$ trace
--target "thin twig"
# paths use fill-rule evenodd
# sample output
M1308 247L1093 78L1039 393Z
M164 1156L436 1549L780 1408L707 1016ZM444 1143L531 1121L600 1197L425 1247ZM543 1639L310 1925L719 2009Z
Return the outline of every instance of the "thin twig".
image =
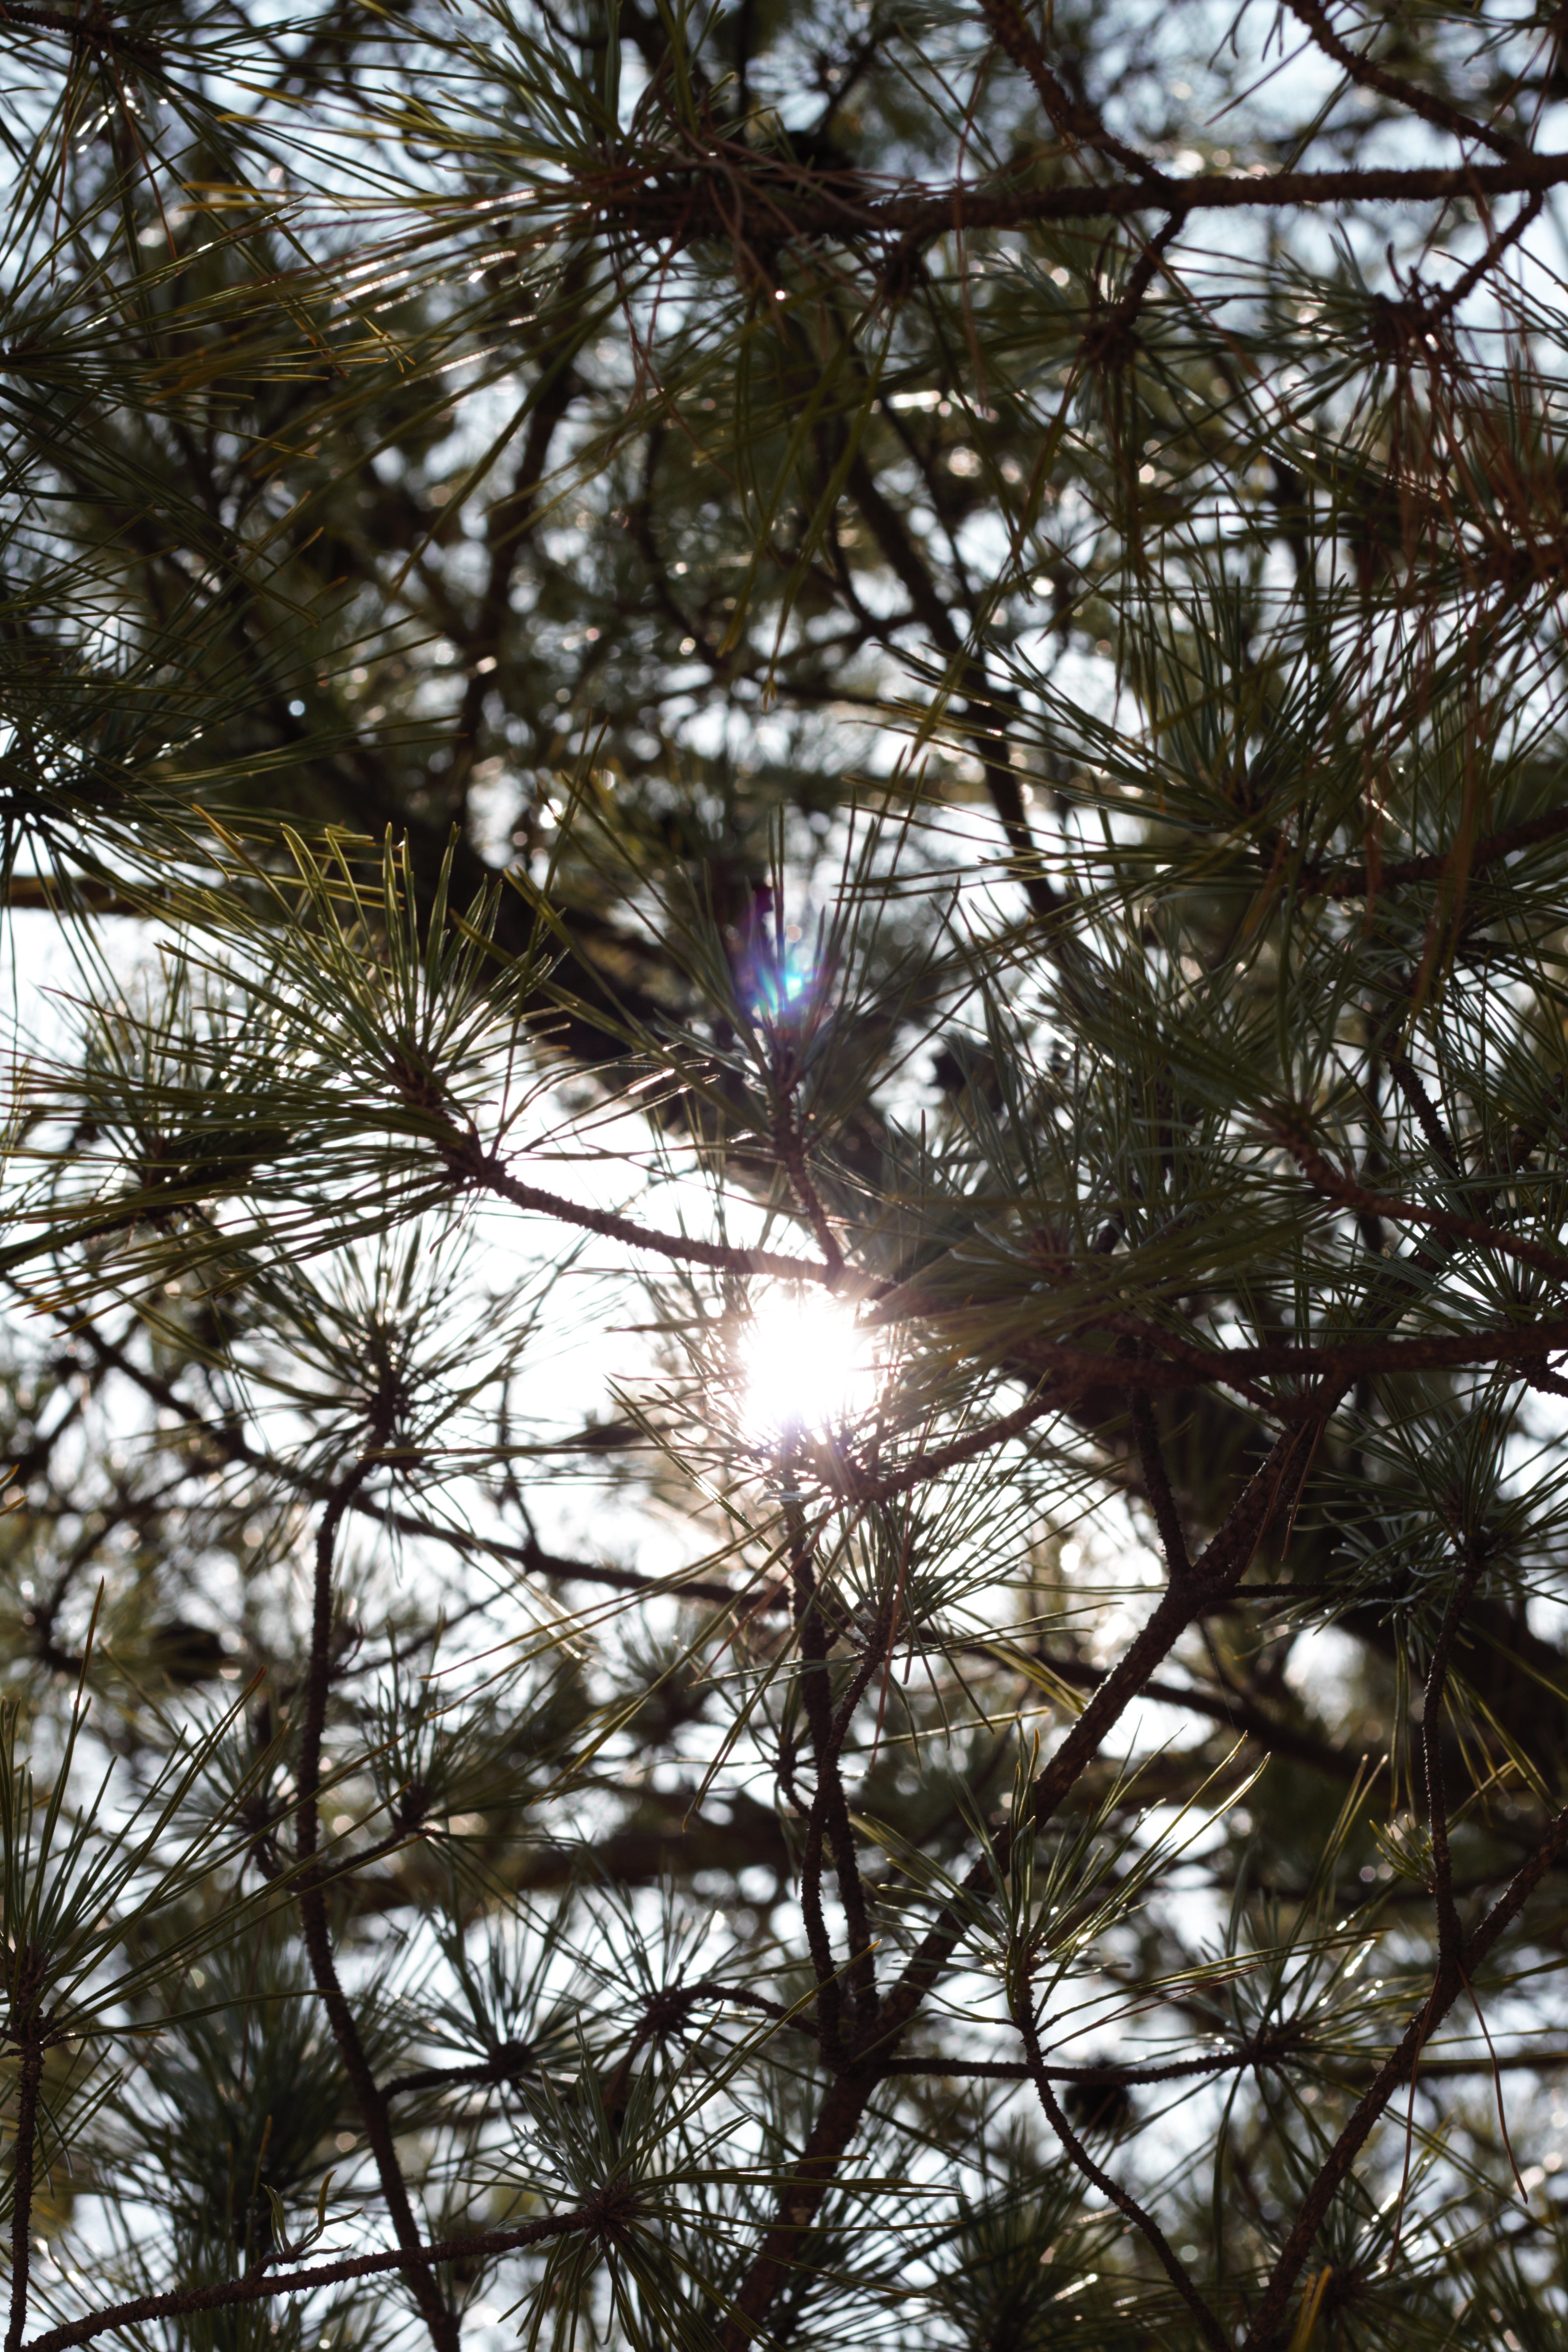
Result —
M465 1183L488 1191L515 1206L675 1262L700 1265L730 1275L819 1285L833 1289L843 1284L851 1296L874 1296L886 1287L844 1273L841 1256L837 1265L802 1260L759 1249L741 1248L658 1231L608 1212L596 1210L514 1179L500 1160L475 1146L466 1151L451 1150L447 1155L454 1175Z
M1500 156L1518 152L1519 142L1495 127L1487 125L1350 47L1333 28L1321 0L1287 0L1287 4L1319 47L1359 86L1374 91L1454 137L1477 140Z
M814 1549L799 1503L786 1503L795 1621L801 1662L799 1685L813 1751L817 1783L806 1824L801 1867L802 1895L817 1972L822 2047L831 2057L839 2040L839 1986L821 1906L820 1864L825 1838L831 1847L849 1944L849 1980L862 2032L873 2020L876 1999L868 1913L841 1774L828 1664L829 1634L817 1590Z
M1456 1179L1464 1173L1456 1144L1444 1125L1420 1076L1406 1055L1391 1043L1386 1055L1388 1067L1436 1157Z
M1054 131L1070 147L1084 145L1141 175L1152 176L1156 168L1150 160L1110 134L1089 102L1073 97L1048 66L1039 41L1015 0L981 0L996 44L1015 65L1025 72L1033 85Z
M459 2352L459 2320L419 2251L420 2238L405 2181L384 2096L377 2084L353 2012L337 1974L327 1913L325 1886L321 1870L306 1867L299 1883L298 1902L306 1952L363 2126L412 2291L436 2352ZM339 1480L323 1512L317 1537L311 1640L301 1734L296 1840L299 1861L309 1866L318 1849L321 1749L330 1690L336 1537L350 1501L372 1466L373 1453L386 1444L392 1410L390 1398L379 1398L373 1414L372 1444Z
M1142 2235L1209 2344L1218 2352L1230 2352L1228 2337L1194 2283L1186 2268L1151 2214L1098 2163L1075 2135L1054 2093L1040 2049L1028 1971L1023 1968L1014 2004L1014 2017L1025 2046L1028 2073L1048 2122L1076 2168Z
M1484 1570L1485 1556L1478 1541L1466 1543L1463 1567L1453 1589L1433 1652L1424 1696L1422 1734L1429 1821L1434 1859L1433 1894L1436 1920L1438 1949L1441 1956L1458 1958L1462 1934L1454 1899L1441 1740L1449 1660L1458 1631Z
M1169 1575L1175 1580L1190 1574L1191 1561L1171 1486L1152 1405L1146 1394L1133 1391L1130 1400L1131 1416L1137 1445L1146 1496L1154 1514Z
M1568 1278L1568 1254L1510 1234L1477 1220L1373 1190L1342 1173L1307 1139L1294 1124L1279 1121L1281 1138L1310 1182L1325 1197L1362 1213L1379 1215L1394 1223L1421 1225L1450 1240L1489 1249L1551 1276L1559 1285Z
M1519 1914L1539 1883L1568 1847L1568 1806L1556 1815L1546 1835L1483 1920L1465 1941L1458 1955L1440 1962L1429 1994L1344 2126L1298 2211L1263 2294L1254 2309L1241 2352L1260 2352L1272 2342L1294 2284L1310 2253L1324 2218L1367 2138L1399 2086L1411 2078L1426 2039L1447 2012L1481 1960Z
M1560 839L1568 833L1568 806L1562 806L1483 838L1471 850L1471 874L1527 849ZM1300 873L1301 887L1309 894L1339 899L1365 896L1373 885L1371 871L1365 863L1348 863L1331 867L1306 866ZM1441 851L1399 860L1379 868L1375 882L1379 892L1441 878L1452 851Z
M1510 248L1514 246L1542 211L1545 200L1544 192L1537 191L1522 205L1511 222L1492 236L1487 247L1452 285L1444 290L1427 310L1428 332L1442 328L1490 273ZM1472 870L1476 861L1472 853Z
M773 1141L775 1156L785 1173L797 1202L812 1229L826 1265L838 1274L844 1269L844 1255L813 1179L794 1105L788 1091L781 1091L773 1121Z
M630 2218L634 2210L628 2196L616 2201L607 2197L599 2204L584 2206L511 2229L479 2233L322 2263L307 2271L275 2274L262 2273L205 2286L192 2286L166 2294L143 2296L92 2314L30 2339L22 2352L66 2352L100 2336L163 2319L239 2306L422 2266L470 2261L516 2251L559 2237L616 2227Z

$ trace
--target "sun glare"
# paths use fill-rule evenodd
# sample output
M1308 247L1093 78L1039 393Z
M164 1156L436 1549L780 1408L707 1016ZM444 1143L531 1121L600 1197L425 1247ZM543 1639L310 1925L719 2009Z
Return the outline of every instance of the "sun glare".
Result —
M795 1294L782 1290L760 1299L742 1341L741 1359L745 1418L759 1435L786 1435L793 1432L818 1432L858 1417L873 1401L878 1377L869 1337L850 1307L820 1292Z

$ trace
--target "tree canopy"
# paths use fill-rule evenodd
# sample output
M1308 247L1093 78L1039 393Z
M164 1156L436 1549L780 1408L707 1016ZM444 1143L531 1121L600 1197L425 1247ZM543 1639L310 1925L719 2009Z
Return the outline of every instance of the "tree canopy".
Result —
M1081 2352L1545 2352L1567 2317L1568 1953L1568 326L1563 296L1568 16L1500 0L1175 7L1091 0L343 0L311 16L232 0L6 0L1 342L0 812L8 1029L0 1288L0 2176L10 2352L109 2342L201 2352L867 2347Z

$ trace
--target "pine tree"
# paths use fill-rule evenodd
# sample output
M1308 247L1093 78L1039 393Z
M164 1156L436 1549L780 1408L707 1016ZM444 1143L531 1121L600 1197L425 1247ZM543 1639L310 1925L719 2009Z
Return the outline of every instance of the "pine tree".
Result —
M1568 797L1559 589L1568 558L1568 352L1553 209L1568 179L1563 14L1479 5L1207 10L1007 0L453 0L286 16L236 0L5 5L4 862L10 1038L0 1372L0 1906L6 2352L118 2342L217 2352L886 2346L992 2352L1368 2352L1554 2345L1568 2307L1561 1966L1568 1957Z

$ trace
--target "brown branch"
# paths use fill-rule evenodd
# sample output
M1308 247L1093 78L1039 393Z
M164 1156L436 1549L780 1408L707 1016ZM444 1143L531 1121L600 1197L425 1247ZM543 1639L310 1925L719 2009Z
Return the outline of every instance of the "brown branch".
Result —
M564 2235L616 2229L634 2210L627 2197L616 2198L612 2191L595 2203L513 2228L429 2242L374 2254L346 2258L288 2274L262 2274L135 2299L64 2325L31 2339L22 2352L66 2352L101 2335L157 2321L251 2304L425 2265L460 2262L513 2252Z
M1488 1365L1529 1365L1568 1349L1568 1320L1554 1320L1502 1330L1395 1339L1354 1340L1324 1345L1241 1348L1206 1354L1198 1349L1184 1349L1179 1362L1131 1364L1045 1340L1018 1342L1013 1352L1047 1374L1057 1376L1068 1394L1135 1385L1146 1393L1169 1393L1190 1386L1259 1378L1321 1378L1345 1389L1361 1378L1420 1370L1467 1369ZM1306 1411L1299 1402L1282 1398L1273 1407L1279 1412Z
M1343 1387L1330 1382L1308 1403L1309 1420L1279 1438L1187 1579L1167 1587L1152 1617L1079 1717L1031 1792L1030 1829L1044 1825L1192 1619L1237 1585L1281 1507L1293 1502L1313 1457L1319 1430L1336 1407ZM740 2286L721 2340L721 2352L740 2352L753 2340L789 2273L795 2255L855 2136L888 2060L962 1939L963 1917L950 1905L926 1934L878 2011L876 2045L839 2075L825 2100ZM965 1891L983 1891L994 1865L984 1856L971 1873ZM1008 1839L997 1841L995 1867L1005 1868Z
M1517 1916L1535 1887L1568 1845L1567 1806L1555 1818L1546 1836L1481 1923L1465 1941L1460 1951L1441 1960L1428 1998L1412 2018L1395 2051L1382 2063L1373 2083L1342 2132L1302 2204L1253 2315L1241 2352L1264 2352L1280 2325L1289 2295L1310 2252L1321 2224L1365 2141L1397 2089L1413 2076L1425 2042L1451 2008L1479 1963Z
M1318 1430L1335 1407L1340 1391L1321 1393L1310 1422L1279 1437L1188 1577L1166 1587L1149 1620L1095 1692L1034 1784L1027 1819L1032 1832L1047 1824L1125 1711L1194 1618L1238 1584L1287 1494L1293 1500L1315 1451ZM963 1922L954 1911L946 1908L920 1943L884 2007L880 2023L885 2035L901 2033L960 1941ZM983 1857L967 1881L967 1892L981 1893L989 1880L992 1864ZM1005 1869L1011 1837L1005 1834L997 1841L995 1867Z
M458 2066L423 2068L392 2079L381 2085L382 2096L387 2100L422 2091L494 2086L511 2082L532 2071L537 2057L532 2044L522 2042L509 2042L500 2046L487 2059Z
M0 5L0 23L22 30L50 34L110 53L119 52L137 63L156 67L162 63L163 54L159 47L110 24L100 9L90 15L72 15L49 7L16 4L18 0L9 0L9 5Z
M1568 806L1563 806L1485 837L1475 845L1470 859L1471 874L1524 850L1568 835ZM1300 883L1307 894L1339 899L1364 896L1373 885L1365 863L1350 863L1331 867L1307 866L1301 869ZM1452 853L1448 850L1400 860L1381 867L1375 880L1379 891L1441 878Z
M1328 1384L1310 1402L1310 1418L1278 1439L1226 1519L1184 1580L1169 1587L1146 1625L1078 1719L1035 1784L1029 1825L1037 1832L1049 1821L1125 1708L1194 1618L1237 1587L1281 1508L1293 1505L1309 1470L1322 1427L1337 1405L1343 1390Z
M1184 1537L1169 1479L1152 1404L1146 1394L1133 1391L1130 1400L1131 1416L1139 1454L1145 1493L1154 1516L1169 1574L1173 1580L1189 1575L1191 1565Z
M1091 317L1079 349L1079 362L1114 373L1129 364L1138 350L1134 330L1142 301L1161 268L1164 253L1174 239L1182 224L1180 216L1172 213L1129 271L1115 303L1107 311L1099 311L1097 298L1091 290ZM1135 478L1136 467L1129 471L1130 481Z
M1462 1177L1463 1170L1457 1147L1448 1133L1417 1071L1404 1053L1392 1045L1387 1055L1388 1067L1436 1158L1455 1178Z
M1025 2044L1028 2072L1048 2122L1076 2168L1142 2233L1207 2342L1218 2352L1230 2352L1229 2339L1153 2217L1093 2158L1073 2131L1054 2094L1039 2045L1027 1968L1020 1970L1020 1981L1014 2005L1014 2018Z
M312 1628L299 1768L296 1847L304 1870L297 1891L301 1927L311 1973L361 2116L412 2293L437 2352L459 2352L459 2321L419 2250L420 2237L410 2203L384 2096L377 2084L351 2006L342 1988L332 1950L322 1873L309 1867L317 1852L322 1738L330 1691L336 1536L350 1500L372 1467L369 1453L363 1453L337 1483L323 1512L317 1537ZM390 1399L377 1399L371 1433L376 1445L385 1444L392 1411Z
M587 278L587 249L582 247L567 260L557 292L557 303L571 324L555 349L544 356L521 457L510 488L491 506L486 523L487 575L465 643L468 675L453 729L454 752L446 789L455 802L467 787L479 745L490 677L479 666L488 659L493 664L503 649L503 635L511 614L511 586L521 554L534 534L545 509L540 497L553 439L581 386L574 366L584 340L595 331L595 317L583 302Z
M730 2316L720 2337L720 2352L740 2352L753 2341L790 2271L800 2241L805 2234L862 2118L876 2086L878 2074L862 2068L842 2073L826 2094L800 2158L790 2175L774 2212L732 2301Z
M1338 1780L1352 1783L1364 1768L1365 1757L1347 1754L1307 1731L1280 1722L1247 1697L1236 1693L1215 1693L1160 1679L1149 1679L1140 1695L1152 1701L1208 1718L1219 1726L1244 1734L1267 1751L1289 1757ZM1043 1652L1033 1654L1053 1676L1073 1687L1094 1691L1105 1682L1110 1670L1093 1667L1078 1659L1052 1657ZM994 1660L996 1649L987 1646L983 1653ZM1236 1597L1244 1598L1247 1589L1243 1587Z
M773 1116L772 1139L775 1156L815 1235L825 1262L837 1276L844 1267L844 1255L813 1179L790 1092L782 1089Z
M1449 1659L1460 1622L1484 1570L1484 1558L1479 1544L1467 1542L1463 1570L1456 1581L1432 1655L1424 1698L1422 1729L1429 1820L1434 1858L1434 1895L1439 1953L1446 1958L1457 1957L1461 1940L1460 1922L1455 1906L1440 1736Z
M74 876L63 879L48 874L13 874L0 887L0 906L12 910L24 909L44 911L62 917L126 916L147 919L148 899L118 890L112 884L95 878Z
M533 2070L539 2054L531 2043L514 2042L501 2045L487 2058L464 2066L424 2068L393 2079L383 2086L383 2096L390 2098L420 2091L488 2087L510 2082ZM817 2039L807 2021L794 2016L781 2005L746 1989L707 1979L692 1985L669 1987L653 1997L633 2038L626 2065L646 2044L650 2031L680 2010L704 2000L726 2001L759 2011L771 2020Z
M1064 899L1047 877L1026 813L1020 780L1012 767L996 719L997 696L988 684L983 666L973 655L966 655L950 610L929 565L896 508L884 493L863 453L857 451L850 462L845 482L883 558L904 589L913 612L950 668L957 669L967 698L958 719L983 769L987 793L1004 832L1016 873L1035 915L1041 919L1058 912Z
M1482 1222L1371 1190L1341 1172L1302 1135L1292 1114L1282 1114L1277 1122L1283 1140L1311 1184L1327 1198L1362 1213L1382 1216L1393 1222L1422 1225L1451 1240L1489 1249L1547 1275L1559 1284L1568 1277L1568 1254L1510 1234Z
M1447 101L1414 85L1350 47L1333 28L1321 0L1287 0L1292 13L1306 28L1316 45L1360 87L1371 89L1456 138L1478 140L1498 155L1518 152L1519 142L1471 117Z
M845 1500L860 1506L886 1501L1024 1433L1036 1422L1061 1409L1061 1398L1054 1392L1043 1394L1037 1391L1022 1405L942 1447L919 1450L900 1470L876 1479L835 1458L825 1445L814 1447L813 1462L821 1477Z
M1267 2039L1257 2045L1167 2064L1124 2066L1114 2064L1046 2065L1044 2071L1051 2082L1106 2088L1130 2088L1201 2078L1251 2066L1279 2068L1286 2064L1287 2050L1270 2047ZM1568 2051L1559 2047L1544 2051L1506 2052L1476 2058L1434 2057L1422 2053L1420 2081L1493 2078L1498 2072L1545 2072L1568 2064ZM1036 2071L1025 2061L982 2061L932 2057L897 2057L885 2061L881 2071L888 2077L1033 2082ZM1360 2065L1342 2060L1322 2067L1322 2078L1339 2088L1352 2088L1383 2063L1371 2056Z
M1351 168L1173 178L1156 173L1136 183L1003 188L979 182L960 182L944 188L867 195L859 181L854 195L829 198L816 175L785 173L750 155L742 175L773 240L885 236L914 246L954 231L1017 228L1035 223L1121 219L1155 208L1181 220L1203 212L1382 203L1445 203L1552 189L1568 183L1568 153L1521 152L1485 165ZM703 157L673 166L663 157L644 165L625 164L577 180L572 220L601 219L607 227L668 247L732 238L737 229L735 176L727 174L723 198Z
M1426 308L1428 332L1441 330L1539 215L1544 206L1544 192L1539 190L1529 197L1510 223L1494 234L1484 249L1453 284L1447 288Z
M598 1211L516 1180L496 1155L484 1152L476 1140L448 1147L444 1154L453 1173L464 1183L483 1189L523 1210L546 1216L637 1249L654 1252L673 1262L697 1265L731 1275L820 1285L832 1289L843 1283L850 1295L874 1295L880 1287L855 1276L845 1277L843 1265L801 1260L758 1249L740 1248L658 1231L609 1212Z
M44 2049L36 2014L28 2014L26 2023L13 2027L22 2037L15 2133L10 2306L5 2352L18 2352L25 2329L28 2299L35 2150ZM37 1998L34 1990L19 1988L26 1958L21 1951L13 1956L13 2012L20 2003L31 2013Z
M1091 2063L1037 2067L1027 2061L965 2061L930 2057L893 2058L884 2062L883 2072L889 2076L951 2076L956 2079L1033 2081L1040 2071L1053 2083L1110 2087L1136 2087L1204 2077L1252 2065L1277 2065L1283 2063L1288 2037L1277 2034L1247 2047L1183 2061L1134 2065Z
M1152 162L1109 133L1093 107L1073 98L1048 67L1040 44L1015 0L982 0L984 14L997 45L1015 66L1024 71L1033 85L1054 131L1068 144L1087 146L1144 176L1154 173Z
M794 1618L801 1662L799 1685L813 1750L817 1782L807 1822L801 1864L802 1898L818 1982L817 2000L823 2052L835 2059L839 2040L839 1986L821 1906L820 1867L824 1839L830 1844L849 1944L849 1980L862 2032L872 2023L877 2003L868 1912L840 1769L840 1750L847 1724L835 1724L828 1663L829 1633L818 1594L813 1549L799 1502L784 1505L790 1538ZM874 1668L862 1664L862 1689Z

